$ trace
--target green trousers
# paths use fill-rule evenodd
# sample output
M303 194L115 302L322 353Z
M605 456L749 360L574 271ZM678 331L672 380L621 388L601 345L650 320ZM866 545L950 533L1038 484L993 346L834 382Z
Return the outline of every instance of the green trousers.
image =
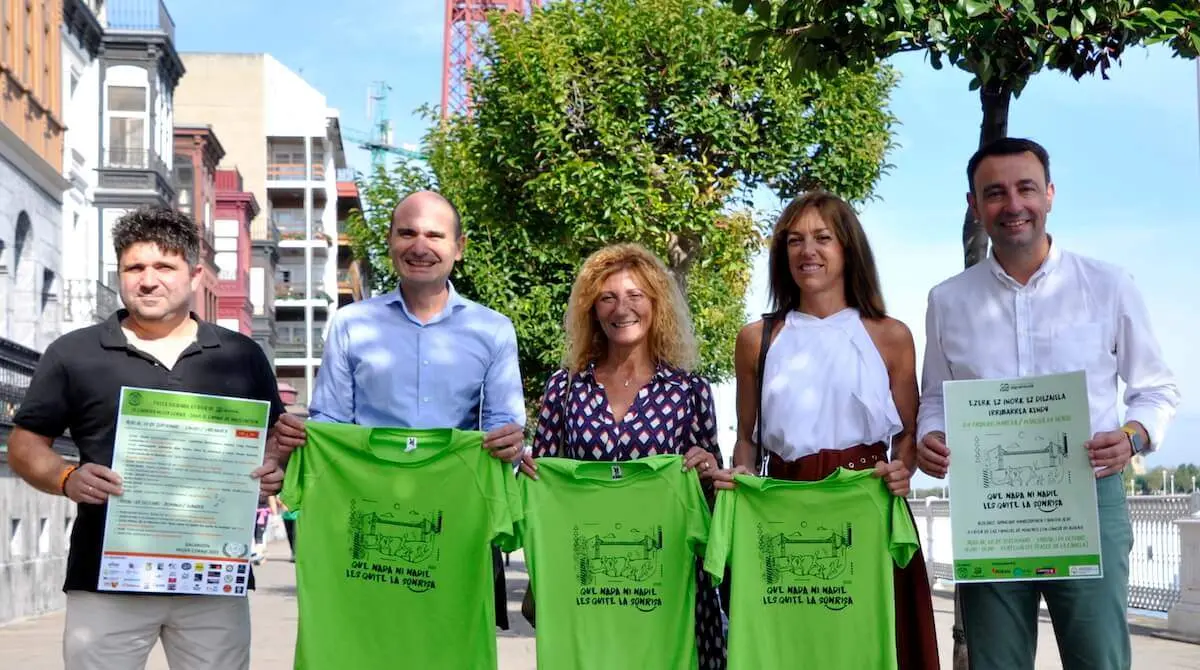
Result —
M1053 626L1064 670L1128 670L1131 666L1131 646L1127 619L1129 570L1129 556L1133 543L1133 534L1121 476L1115 475L1097 481L1103 578L1059 581L967 584L961 585L964 624L971 670L1033 670L1037 643L1039 600L1045 598Z

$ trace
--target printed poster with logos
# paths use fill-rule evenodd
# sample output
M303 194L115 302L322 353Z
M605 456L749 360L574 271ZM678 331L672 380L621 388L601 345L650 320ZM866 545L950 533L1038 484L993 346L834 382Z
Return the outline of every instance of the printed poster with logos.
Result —
M1017 379L947 381L944 388L947 445L952 455L950 472L952 537L955 581L964 582L1027 581L1102 577L1095 475L1084 444L1091 436L1085 373L1081 372Z
M263 462L270 404L264 401L125 387L121 391L112 469L123 478L123 495L109 497L98 589L104 591L201 595L246 596L249 576L249 556L259 495L259 482L250 476Z

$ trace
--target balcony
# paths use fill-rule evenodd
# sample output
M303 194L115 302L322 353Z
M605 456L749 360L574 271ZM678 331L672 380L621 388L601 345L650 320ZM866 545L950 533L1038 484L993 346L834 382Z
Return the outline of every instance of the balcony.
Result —
M276 281L275 288L276 307L287 306L303 306L310 301L305 301L305 287L303 282L290 282ZM332 300L324 290L324 284L320 282L312 282L313 305L317 307L327 307Z
M275 353L278 358L307 358L306 343L303 330L299 329L291 330L282 329L278 332ZM319 359L323 353L323 341L321 337L321 328L324 324L314 323L314 331L315 335L312 345L312 356Z
M304 164L286 163L278 163L270 162L267 167L267 181L305 181L307 176ZM325 177L323 164L312 164L311 169L312 173L311 180L316 181L323 181Z
M103 149L101 160L101 166L98 172L98 190L141 191L152 195L144 204L157 204L165 206L174 202L175 191L168 174L167 166L160 156L153 150L135 146L110 146ZM98 204L104 204L102 193L98 193Z
M350 268L339 268L337 271L337 276L338 290L339 294L344 293L353 293L353 283Z
M251 224L251 238L254 243L267 243L274 245L279 242L281 235L278 227L275 222L263 216L256 216Z
M40 356L36 351L20 345L9 340L0 338L0 423L10 424L24 398Z
M281 247L303 248L307 246L313 246L317 249L326 250L332 243L330 236L324 232L323 222L319 217L312 222L312 238L306 238L306 227L304 209L281 208L272 210L270 218L278 228ZM320 244L312 245L305 242L320 242Z
M69 279L65 282L64 319L76 328L105 321L121 307L118 295L113 289L95 280L77 279Z
M165 34L173 43L175 35L175 23L162 0L108 0L106 11L109 30L145 32L157 32Z

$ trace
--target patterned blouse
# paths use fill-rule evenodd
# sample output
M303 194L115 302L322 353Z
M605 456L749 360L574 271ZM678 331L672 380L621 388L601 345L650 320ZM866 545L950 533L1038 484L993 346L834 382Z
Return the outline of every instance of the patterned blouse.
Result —
M621 422L615 420L603 386L596 378L593 364L572 377L566 369L555 372L548 381L533 438L534 457L552 456L583 460L625 461L660 454L684 454L694 446L701 446L715 456L720 468L722 459L718 446L714 404L709 383L701 377L661 364L648 383L640 389ZM723 670L726 666L726 639L719 594L697 559L697 590L695 627L700 670ZM712 490L706 482L705 491Z
M638 393L621 422L616 422L602 385L597 381L592 365L572 378L566 369L555 372L548 381L533 439L534 457L553 456L584 460L627 460L660 454L685 454L692 446L700 446L714 455L720 464L714 404L709 383L701 377L660 364L651 379Z

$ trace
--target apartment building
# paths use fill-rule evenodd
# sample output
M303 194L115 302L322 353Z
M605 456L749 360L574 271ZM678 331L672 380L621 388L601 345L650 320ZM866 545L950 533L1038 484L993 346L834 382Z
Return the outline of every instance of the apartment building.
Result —
M219 269L218 307L217 324L251 337L253 333L253 305L250 299L250 279L253 249L251 238L251 222L259 215L260 207L254 194L245 190L241 174L235 169L217 170L216 179L216 217L214 223L216 261Z
M61 87L66 128L63 151L63 175L69 185L63 199L61 216L63 273L62 326L64 332L87 326L107 318L120 306L116 288L105 283L102 262L103 246L109 243L101 234L95 198L100 152L100 130L101 72L99 56L103 38L103 0L62 0L63 14L61 57Z
M218 272L215 255L214 213L217 199L216 177L217 167L226 152L210 126L175 126L174 131L173 164L173 183L176 192L173 205L180 211L191 216L195 223L200 241L200 280L195 293L193 308L199 318L216 322L218 317Z
M60 301L62 289L61 223L63 195L67 185L62 176L64 127L60 81L62 6L58 0L0 0L0 189L0 336L25 347L41 350L60 334Z
M227 151L220 168L239 170L247 192L252 192L265 211L251 225L253 254L249 280L253 336L274 361L281 388L295 389L298 405L307 405L322 353L326 324L338 305L339 259L349 265L349 257L341 254L340 223L357 195L356 189L338 188L339 174L344 182L353 181L347 172L337 109L329 108L325 96L269 54L187 53L182 57L189 74L176 92L175 115L180 123L209 125L221 136Z
M162 0L107 0L102 9L104 31L100 56L100 155L95 200L100 225L102 282L109 286L116 286L117 260L111 244L112 226L124 213L145 205L169 206L175 202L175 188L172 176L174 147L173 96L185 70L175 47L175 24Z

